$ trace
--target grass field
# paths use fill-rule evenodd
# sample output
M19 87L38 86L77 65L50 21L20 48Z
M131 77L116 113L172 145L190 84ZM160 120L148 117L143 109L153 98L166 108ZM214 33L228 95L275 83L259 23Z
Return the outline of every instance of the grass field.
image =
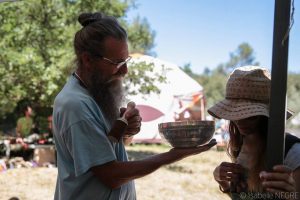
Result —
M220 192L217 184L214 180L212 174L213 170L219 163L229 159L224 151L218 151L214 148L199 155L187 158L174 164L168 165L161 168L155 172L145 177L135 180L136 186L138 200L190 200L207 199L212 200L229 199L228 197ZM57 168L37 168L27 169L23 168L21 169L12 169L0 174L0 200L7 200L12 197L15 196L22 200L52 200L56 181L57 172ZM167 151L171 148L165 145L135 145L127 147L129 158L132 160L141 159L148 156Z

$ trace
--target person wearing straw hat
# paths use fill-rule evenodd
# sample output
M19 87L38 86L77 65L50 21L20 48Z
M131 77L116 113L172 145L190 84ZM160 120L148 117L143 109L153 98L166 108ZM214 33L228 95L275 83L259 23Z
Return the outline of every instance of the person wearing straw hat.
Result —
M274 195L280 192L284 192L288 194L282 199L295 199L300 198L300 139L287 133L285 143L286 149L284 161L283 165L274 166L273 172L265 172L265 156L267 137L269 110L269 101L271 81L270 74L267 69L256 66L243 66L235 69L230 75L226 87L225 99L217 103L207 110L209 114L216 118L229 120L229 129L230 137L227 150L232 162L223 162L215 168L213 175L218 184L221 191L227 193L237 193L245 195L249 193L240 193L243 192L269 192L264 194ZM292 117L292 112L287 110L287 118Z

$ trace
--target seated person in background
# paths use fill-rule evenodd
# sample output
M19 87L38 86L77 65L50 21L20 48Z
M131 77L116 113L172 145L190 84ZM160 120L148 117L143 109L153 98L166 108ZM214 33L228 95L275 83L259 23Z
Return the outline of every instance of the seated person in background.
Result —
M29 106L27 106L23 109L24 115L24 116L19 118L17 121L17 128L16 126L17 137L21 137L22 138L26 137L30 135L33 127L32 110L33 109Z
M229 129L230 137L227 151L233 162L224 162L217 166L213 173L215 180L219 183L220 191L230 194L245 192L269 192L274 195L279 192L287 192L286 199L297 199L294 194L298 194L298 199L300 195L300 139L287 133L285 142L286 152L283 165L278 165L274 167L272 172L266 172L265 159L269 112L269 101L271 80L269 72L263 68L252 66L246 66L235 69L229 78L226 87L226 98L208 109L209 113L216 118L229 120ZM287 110L287 118L291 117L291 113Z
M47 119L48 123L48 134L46 138L52 138L53 137L52 126L52 115L50 115L50 117L49 115Z

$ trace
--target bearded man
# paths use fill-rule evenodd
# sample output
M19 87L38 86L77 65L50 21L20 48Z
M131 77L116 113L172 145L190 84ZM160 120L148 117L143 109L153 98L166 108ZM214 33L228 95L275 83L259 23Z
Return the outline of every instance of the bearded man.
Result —
M120 108L123 98L122 80L127 72L127 63L130 59L127 42L127 34L115 18L98 13L84 13L79 16L78 20L83 27L76 34L74 40L74 47L76 55L76 69L54 101L53 116L53 130L57 154L58 175L54 200L106 200L136 200L136 194L133 180L151 173L162 166L182 159L188 156L198 154L209 149L217 143L214 141L202 147L186 149L171 149L170 151L137 161L129 161L124 147L124 142L130 142L131 138L140 131L141 119L139 112L132 104L126 108Z

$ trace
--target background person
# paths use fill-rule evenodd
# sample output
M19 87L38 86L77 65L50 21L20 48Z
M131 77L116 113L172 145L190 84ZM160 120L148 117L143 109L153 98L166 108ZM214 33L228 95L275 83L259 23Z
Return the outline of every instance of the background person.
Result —
M57 153L58 176L54 200L74 200L98 199L105 200L124 199L132 200L136 199L135 187L133 180L149 174L164 165L169 164L189 156L197 154L207 150L216 144L215 140L202 147L186 149L171 149L170 151L137 161L128 161L127 154L124 147L124 142L130 142L132 136L140 131L141 119L139 112L133 105L127 109L121 107L123 96L123 90L122 81L127 72L127 63L130 59L128 53L127 34L114 17L105 16L101 13L84 13L79 16L78 20L83 27L75 34L74 47L76 55L76 69L54 101L53 114L53 131ZM127 128L116 126L120 121L128 123ZM114 136L114 140L109 140L107 136Z
M269 112L269 106L270 86L271 82L268 70L260 67L250 66L246 66L235 69L229 78L226 87L226 98L208 109L209 113L216 118L229 120L229 130L230 136L228 148L228 152L233 162L224 162L217 166L214 172L214 178L219 184L221 191L228 193L253 192L261 192L265 191L273 193L280 192L300 192L300 140L292 135L287 134L285 143L286 148L286 152L283 165L274 166L273 172L266 172L266 166L265 159ZM288 110L287 117L292 116ZM293 195L293 193L288 194Z
M20 117L17 121L17 128L16 126L17 137L25 138L26 137L30 135L33 127L32 110L33 109L29 106L25 106L22 111L23 111L24 116Z

